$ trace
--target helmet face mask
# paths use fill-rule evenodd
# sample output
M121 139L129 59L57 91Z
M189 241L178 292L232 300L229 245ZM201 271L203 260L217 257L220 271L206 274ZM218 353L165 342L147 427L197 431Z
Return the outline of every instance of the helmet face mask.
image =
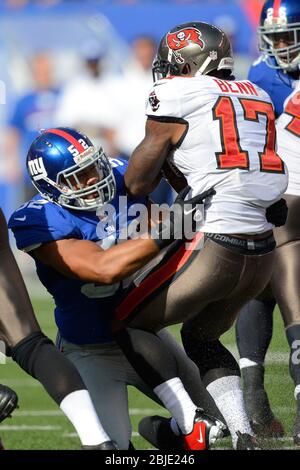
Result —
M179 68L178 68L176 64L172 64L169 62L165 60L161 59L161 60L157 57L156 57L153 63L152 67L152 71L153 81L155 82L158 80L165 78L169 76L179 76L180 74Z
M154 61L152 70L154 81L163 78L174 76L185 76L206 75L216 70L227 69L231 74L234 64L230 41L222 30L212 25L201 22L190 22L175 27L168 32L162 39L159 46L157 56Z
M79 165L75 165L58 173L57 178L57 183L62 192L57 202L64 207L80 210L94 210L111 201L115 194L115 183L113 174L108 160L102 149L94 150L90 156L86 156ZM93 184L83 184L88 179L95 181Z
M96 149L87 137L72 129L64 128L48 130L42 134L32 143L27 156L27 166L32 183L43 197L64 207L77 210L95 210L108 203L115 197L116 185L112 167L102 148ZM78 142L77 148L69 142Z
M269 67L275 69L282 69L291 72L299 69L300 59L300 2L298 6L298 0L284 0L278 10L275 9L275 2L268 0L264 6L261 15L260 25L257 29L259 45L259 49L265 57L266 62Z

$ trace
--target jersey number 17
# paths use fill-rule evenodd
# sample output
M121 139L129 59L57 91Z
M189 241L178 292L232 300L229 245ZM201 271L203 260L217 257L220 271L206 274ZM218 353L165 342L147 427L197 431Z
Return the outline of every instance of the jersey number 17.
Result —
M222 151L215 153L219 169L233 169L237 168L249 170L249 156L247 151L242 149L240 143L240 138L237 124L236 113L232 99L227 96L220 96L212 109L213 115L213 119L220 122L221 139ZM275 150L276 138L275 117L272 104L268 102L251 99L244 99L240 98L239 101L244 112L244 119L247 121L259 122L259 116L262 115L266 117L266 139L263 151L258 153L260 161L260 170L264 172L284 173L284 166L283 162Z

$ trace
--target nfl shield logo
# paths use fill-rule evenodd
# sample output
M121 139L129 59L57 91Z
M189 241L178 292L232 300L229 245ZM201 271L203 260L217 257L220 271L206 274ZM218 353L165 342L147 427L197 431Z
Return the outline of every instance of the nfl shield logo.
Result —
M213 59L213 61L217 60L218 56L217 51L210 51L210 54L209 55L212 61Z

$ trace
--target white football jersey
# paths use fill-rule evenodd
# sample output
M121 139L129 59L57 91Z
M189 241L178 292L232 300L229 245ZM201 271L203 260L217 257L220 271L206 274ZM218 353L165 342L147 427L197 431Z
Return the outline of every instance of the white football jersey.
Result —
M276 151L276 139L275 120L273 106L267 93L248 81L227 81L208 76L176 77L157 81L151 90L146 110L148 118L166 122L180 122L187 123L187 132L171 156L174 163L185 176L192 189L192 196L214 187L217 193L205 207L205 215L201 231L216 233L261 233L273 227L265 219L265 211L267 207L280 198L286 189L288 180L286 168Z
M277 129L278 147L278 151L287 166L289 173L289 183L286 192L288 194L300 196L300 80L297 87L297 88L286 100L284 106L284 111L278 119L276 125Z

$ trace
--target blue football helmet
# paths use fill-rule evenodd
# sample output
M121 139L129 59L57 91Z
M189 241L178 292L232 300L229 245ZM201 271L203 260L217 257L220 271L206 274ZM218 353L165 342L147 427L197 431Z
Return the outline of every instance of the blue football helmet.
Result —
M264 5L261 13L260 24L258 28L259 48L266 57L266 62L269 67L285 70L289 72L295 71L299 68L300 60L300 0L268 0ZM283 41L284 47L282 45Z
M69 209L84 210L95 210L114 199L116 192L116 185L112 167L102 148L96 149L86 136L74 129L60 127L44 131L32 142L27 155L27 167L32 183L43 197Z

